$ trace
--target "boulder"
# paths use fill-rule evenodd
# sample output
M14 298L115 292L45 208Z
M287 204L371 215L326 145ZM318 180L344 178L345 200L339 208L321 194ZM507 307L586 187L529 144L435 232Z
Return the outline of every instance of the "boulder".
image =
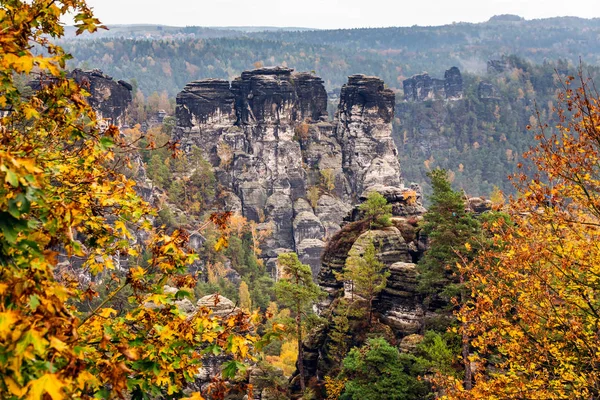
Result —
M198 300L197 304L197 308L207 308L212 311L212 314L219 317L224 317L237 312L238 310L233 302L225 297L221 296L217 294L213 294L205 296Z

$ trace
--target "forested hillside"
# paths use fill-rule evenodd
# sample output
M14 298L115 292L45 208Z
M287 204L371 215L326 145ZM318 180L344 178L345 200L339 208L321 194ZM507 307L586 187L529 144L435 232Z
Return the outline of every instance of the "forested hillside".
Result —
M553 109L556 104L556 93L561 90L568 75L576 75L579 67L565 62L546 62L540 65L533 64L517 57L509 57L504 60L509 67L504 71L498 71L492 68L484 74L464 74L464 90L462 99L453 101L397 102L394 134L399 150L403 175L407 181L419 182L429 194L428 172L436 168L447 169L455 185L470 194L489 196L496 186L506 193L514 193L514 186L506 177L516 172L518 164L530 165L521 155L535 143L534 136L526 127L536 125L538 117L552 125L558 122L558 115ZM600 77L600 68L583 64L583 68L590 77Z
M257 62L266 65L288 65L299 70L312 71L323 78L328 90L340 88L346 76L356 73L380 76L391 88L401 88L403 78L426 71L438 76L452 64L467 72L483 73L486 68L486 61L504 54L514 54L536 63L548 60L566 59L577 64L580 58L591 64L600 64L600 20L563 17L528 21L496 17L485 23L476 24L464 23L431 27L405 27L362 29L295 31L270 29L263 32L250 32L240 29L231 29L122 26L113 27L115 36L91 40L66 41L62 45L75 56L70 65L101 69L119 79L130 80L135 79L146 96L155 91L167 91L172 97L188 82L196 79L213 77L229 79L252 67Z

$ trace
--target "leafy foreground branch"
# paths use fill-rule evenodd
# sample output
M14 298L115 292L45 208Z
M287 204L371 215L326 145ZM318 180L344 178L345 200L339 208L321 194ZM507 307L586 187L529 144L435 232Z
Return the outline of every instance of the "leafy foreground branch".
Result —
M447 399L477 399L524 398L529 399L596 398L600 397L600 342L598 338L600 319L600 231L599 227L600 217L600 112L599 95L581 71L578 80L569 77L559 98L560 104L556 111L560 118L560 124L553 128L539 123L537 136L538 146L526 155L538 168L533 176L517 175L515 180L521 196L511 201L508 210L512 219L510 224L500 219L491 225L494 242L472 262L459 264L460 273L469 276L468 288L472 299L465 303L458 314L463 334L469 337L476 352L470 359L476 367L473 387L470 391L457 381L444 382Z
M188 249L188 236L183 230L169 234L152 230L150 221L155 212L134 191L135 183L111 166L122 165L128 147L115 126L99 129L95 114L85 101L86 91L67 78L63 69L68 55L47 40L63 36L64 31L59 19L67 13L74 15L78 32L93 31L101 27L83 0L9 1L0 5L0 174L0 399L125 398L148 398L152 396L181 396L186 383L194 380L205 354L224 354L232 360L224 369L223 378L232 378L249 359L258 340L255 334L256 315L237 313L219 319L203 308L191 316L183 315L174 303L191 293L196 278L187 274L187 268L197 257ZM118 288L130 288L129 311L123 313L108 307L110 297L86 317L74 306L98 295L92 287L82 287L74 273L59 266L76 258L81 273L94 275L114 268L117 261L127 256L129 260L127 277L119 280ZM14 81L17 74L31 77L35 74L42 84L38 92L26 99ZM176 293L163 293L165 283L177 287ZM33 46L43 47L47 56L32 53ZM136 237L150 237L146 243L136 242ZM139 256L145 249L147 258Z

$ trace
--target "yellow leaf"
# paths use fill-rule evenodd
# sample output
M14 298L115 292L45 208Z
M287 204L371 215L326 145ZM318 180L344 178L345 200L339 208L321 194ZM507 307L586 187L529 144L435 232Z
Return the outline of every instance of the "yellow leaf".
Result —
M55 337L51 337L50 342L50 346L60 352L64 352L68 347L64 342L59 339Z
M0 313L0 337L3 337L4 334L12 332L15 323L18 319L18 313L11 311Z
M27 389L26 387L22 387L11 378L12 377L4 376L3 379L10 392L14 395L18 397L22 397L26 393Z
M218 239L218 240L216 244L214 246L215 251L217 251L217 252L224 248L227 248L228 246L228 241L226 237L222 236Z
M191 394L191 396L183 398L182 400L205 400L199 392L195 392Z
M46 374L41 377L31 382L27 385L29 389L27 397L28 400L41 400L44 393L48 393L53 400L61 400L65 397L62 392L62 388L66 385L60 380L56 374Z
M468 243L464 243L466 244L464 245L467 251L471 251L472 248L470 244L467 242Z
M89 386L93 387L97 387L99 386L99 382L97 378L89 372L85 370L78 375L76 380L77 382L77 387L80 389L84 389L86 385Z

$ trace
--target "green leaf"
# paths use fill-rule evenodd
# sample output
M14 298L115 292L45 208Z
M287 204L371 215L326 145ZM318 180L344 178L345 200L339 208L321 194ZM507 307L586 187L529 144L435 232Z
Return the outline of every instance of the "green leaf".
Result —
M228 379L234 378L238 372L239 371L244 371L246 370L246 366L242 363L238 361L234 360L231 361L227 363L225 363L222 369L222 372L223 378Z
M7 170L6 173L5 181L9 183L14 187L18 187L19 185L19 181L17 175L11 170Z
M29 305L32 310L36 310L40 303L39 297L36 295L31 295L29 299Z
M17 204L17 202L15 199L11 199L8 203L8 210L11 215L15 218L20 218L21 214L21 213Z
M94 394L94 398L99 399L109 399L110 397L110 390L105 388L99 390Z
M101 148L105 150L110 148L114 146L114 143L112 139L108 137L102 137L99 141Z
M180 290L176 292L175 297L176 300L181 300L185 298L193 299L192 294L191 292L184 290Z

